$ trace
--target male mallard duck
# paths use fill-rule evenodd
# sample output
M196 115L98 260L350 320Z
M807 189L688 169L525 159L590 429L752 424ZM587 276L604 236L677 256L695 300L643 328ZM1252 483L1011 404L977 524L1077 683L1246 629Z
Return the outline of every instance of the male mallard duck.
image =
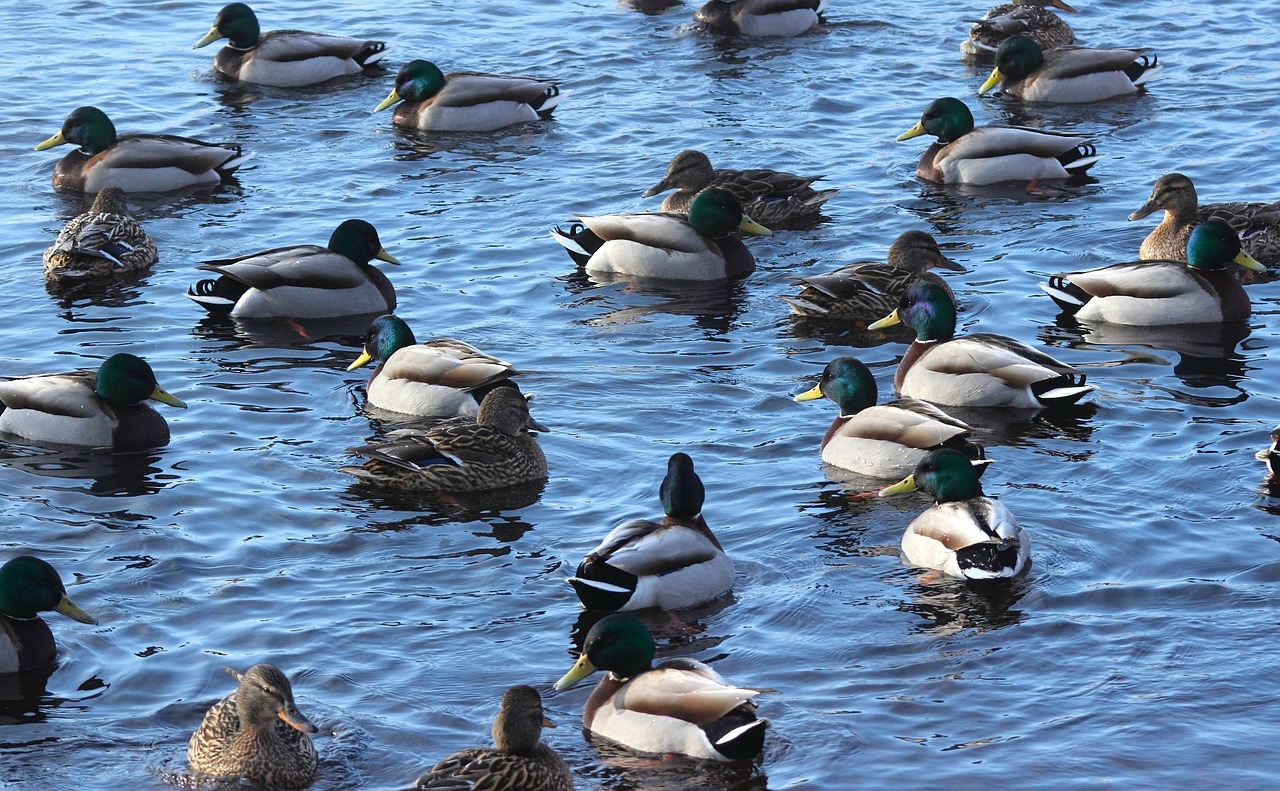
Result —
M540 741L541 728L554 726L545 716L540 695L532 686L522 685L507 689L492 728L494 748L469 748L454 753L443 759L416 781L415 789L451 789L457 791L572 791L574 784L569 768L556 752Z
M213 28L191 47L196 50L224 37L229 41L215 56L215 69L225 77L243 82L278 87L296 87L314 85L338 77L356 74L377 62L385 53L386 45L383 41L365 40L293 30L284 30L261 33L257 16L247 4L236 2L224 6L217 15Z
M46 667L56 663L56 646L50 627L38 616L41 611L56 611L81 623L98 624L97 620L76 605L66 594L64 586L58 574L49 563L33 556L24 555L13 558L0 567L0 673L15 673Z
M45 277L50 280L89 278L131 273L147 269L157 260L157 252L154 244L138 222L129 216L123 191L117 187L104 187L98 194L90 209L67 223L52 246L45 251L43 258Z
M673 753L718 760L749 760L760 754L769 720L757 719L754 698L760 691L732 687L707 664L688 658L667 659L654 668L655 644L645 624L627 614L610 614L595 624L587 635L581 655L571 670L554 684L557 691L568 689L598 669L608 671L584 704L583 723L587 729L634 750L653 753Z
M1013 180L1060 179L1082 174L1099 159L1095 147L1080 135L1034 130L1022 127L990 126L975 128L972 114L964 103L952 97L936 99L928 106L919 122L896 138L900 142L926 133L938 138L922 155L916 169L917 177L936 183L981 185Z
M105 113L95 107L79 107L68 116L59 132L36 146L37 151L68 143L78 144L80 148L65 155L56 165L53 175L53 187L95 193L108 186L116 186L126 192L163 192L195 186L218 184L254 155L243 153L239 145L231 143L210 143L189 138L166 135L133 134L117 137L115 127Z
M219 273L219 278L199 280L189 290L186 295L214 314L226 314L239 318L331 318L393 311L396 305L395 291L385 274L368 263L374 258L394 264L400 262L384 250L375 228L365 220L351 219L340 224L332 234L326 247L303 245L276 248L244 256L207 261L197 268Z
M583 222L566 232L556 228L551 236L568 250L571 257L588 271L652 278L707 281L744 277L754 271L755 262L746 246L732 234L735 229L754 235L768 236L772 233L744 213L740 201L726 190L710 188L697 195L690 204L688 215L672 212L640 213L596 216L575 215Z
M811 228L820 221L822 204L838 193L836 189L817 191L810 186L824 176L805 177L786 172L764 169L738 170L713 168L708 157L698 150L685 150L673 157L663 179L642 195L649 197L671 189L676 189L664 199L660 210L687 213L694 197L706 188L714 186L732 192L743 206L743 211L759 223L772 230Z
M121 352L106 358L96 371L88 370L29 376L0 382L0 430L35 441L83 446L120 448L163 445L169 441L169 429L163 417L144 402L150 399L183 409L187 405L160 387L150 366L142 358Z
M1141 219L1160 209L1166 211L1163 220L1143 241L1139 251L1140 259L1159 259L1186 260L1187 241L1193 227L1211 218L1226 222L1239 234L1242 245L1257 260L1265 265L1280 263L1280 203L1240 202L1215 203L1199 206L1195 187L1188 177L1180 173L1169 173L1156 180L1149 200L1127 218L1131 221Z
M400 102L393 115L393 122L399 126L426 131L462 132L487 132L515 124L548 118L563 97L557 83L540 79L469 72L442 73L432 62L419 59L405 64L399 71L392 91L373 111L377 112Z
M1267 471L1263 482L1269 485L1280 484L1280 426L1277 426L1270 434L1271 442L1270 446L1256 453L1254 457L1266 464Z
M1144 55L1140 49L1095 49L1083 47L1065 47L1046 51L1031 38L1023 35L1009 37L997 50L995 68L977 92L981 96L999 84L1002 93L1011 98L1031 102L1085 103L1134 94L1160 71L1157 57Z
M833 421L821 441L820 449L822 461L834 466L876 478L899 478L911 472L929 451L945 447L957 450L974 459L983 459L983 449L969 441L973 428L929 403L911 398L901 399L877 406L877 386L871 371L860 361L852 357L840 357L826 365L817 386L794 397L799 403L825 397L839 405L840 413Z
M695 12L693 20L725 35L757 37L791 37L807 31L822 22L821 14L827 7L829 0L710 0Z
M989 9L983 18L974 23L967 38L961 45L962 51L971 56L986 57L994 55L1000 44L1010 36L1021 34L1032 38L1041 48L1046 50L1074 43L1074 34L1069 25L1056 14L1049 10L1050 6L1072 13L1076 10L1062 0L1015 0Z
M1029 559L1030 539L1010 511L998 501L983 495L978 470L968 457L950 448L931 451L920 461L913 474L880 492L880 496L890 496L920 489L934 497L936 502L910 523L902 537L902 551L908 562L966 580L981 581L1010 578L1027 571Z
M187 758L191 768L197 774L223 778L243 778L256 785L294 789L308 785L317 770L318 757L308 734L317 732L317 728L297 709L288 678L274 665L260 662L241 674L230 668L224 668L239 684L239 688L209 709L199 727L189 740Z
M705 490L689 455L675 452L670 458L658 493L666 516L660 521L640 519L627 521L613 529L584 559L569 582L586 608L596 610L634 610L653 607L669 610L685 609L711 601L729 592L733 586L734 567L702 516Z
M972 407L1000 406L1018 408L1031 408L1074 403L1095 387L1085 384L1085 373L1007 336L983 332L955 338L956 306L950 294L933 283L918 280L906 289L895 311L872 325L871 330L903 323L915 331L917 336L902 358L895 374L894 389L899 396L917 398L945 405Z
M1239 281L1226 267L1233 261L1252 271L1267 271L1242 248L1236 234L1225 222L1210 220L1193 229L1186 246L1188 262L1165 260L1140 261L1113 265L1097 269L1050 275L1050 283L1040 285L1062 310L1084 320L1140 326L1157 326L1242 321L1250 316L1250 301Z

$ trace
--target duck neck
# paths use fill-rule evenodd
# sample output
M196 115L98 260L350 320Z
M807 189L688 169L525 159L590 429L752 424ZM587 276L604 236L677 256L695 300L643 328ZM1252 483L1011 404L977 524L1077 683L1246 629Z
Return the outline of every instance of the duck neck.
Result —
M917 339L910 344L896 370L894 378L894 393L901 396L903 383L906 375L910 368L919 358L936 345L937 341L933 340L921 340Z

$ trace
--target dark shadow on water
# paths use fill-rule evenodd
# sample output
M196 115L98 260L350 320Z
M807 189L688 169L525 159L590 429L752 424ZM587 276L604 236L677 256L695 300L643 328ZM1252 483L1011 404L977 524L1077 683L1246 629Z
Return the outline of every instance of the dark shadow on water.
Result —
M917 615L927 623L916 626L915 631L936 636L952 635L962 631L986 632L1015 624L1022 618L1022 611L1013 608L1029 589L1031 583L1026 576L1013 581L977 584L951 579L944 579L927 583L913 582L909 587L910 598L902 601L896 606L899 611ZM912 573L921 574L922 570L912 568Z
M114 277L88 279L60 278L55 280L45 279L45 290L60 309L67 312L62 317L71 323L77 320L76 311L89 306L119 308L143 305L142 289L147 286L147 272L136 272Z
M662 15L672 9L683 5L682 0L620 0L621 5L648 16Z
M510 512L529 507L539 501L545 487L545 481L483 492L453 493L408 490L394 485L378 485L358 480L349 486L345 497L374 510L413 514L402 518L381 522L372 520L350 531L357 532L408 531L420 526L437 526L482 523L490 527L492 537L503 544L516 541L534 527Z
M593 766L575 767L575 776L587 779L610 791L763 791L768 788L768 778L759 761L716 762L677 755L654 755L634 752L584 729L583 736L597 754L598 760ZM766 754L768 750L768 737L766 737Z
M597 315L580 323L599 328L648 322L653 315L692 316L694 327L706 333L706 337L721 337L738 327L745 308L747 293L743 280L709 282L659 280L598 273L589 274L579 269L573 273L560 278L568 292L577 298L570 305L594 310Z
M989 457L998 460L998 446L1033 446L1046 439L1088 443L1094 429L1093 419L1100 407L1086 395L1086 400L1076 404L1043 409L967 408L949 406L944 408L947 413L967 423L974 428L973 440L987 448ZM1093 449L1085 446L1081 451L1081 459L1092 455Z
M57 668L57 664L21 673L0 673L0 726L30 725L45 722L49 716L49 710L61 708L85 708L77 704L100 696L109 685L97 676L92 676L79 684L76 691L88 694L77 696L60 696L50 693L47 688L48 682ZM9 737L10 747L17 740Z
M100 497L128 497L155 494L183 477L166 470L160 463L163 454L157 449L117 451L70 446L46 447L19 444L0 440L0 462L7 466L47 478L61 479L70 482L85 482L82 486L64 488Z

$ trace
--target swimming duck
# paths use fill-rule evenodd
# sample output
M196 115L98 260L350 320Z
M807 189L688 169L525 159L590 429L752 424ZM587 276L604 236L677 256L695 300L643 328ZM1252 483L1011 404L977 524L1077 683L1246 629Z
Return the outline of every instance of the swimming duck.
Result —
M39 612L56 611L81 623L98 624L97 620L76 605L66 594L64 586L58 574L49 563L33 556L23 555L11 559L0 567L0 673L23 672L49 666L56 662L56 645L50 628L39 616Z
M1003 335L979 333L955 337L956 307L952 296L932 282L918 280L906 289L895 311L872 325L871 330L903 323L915 331L917 337L907 349L895 373L894 389L899 396L917 398L945 405L972 407L997 406L1019 408L1033 408L1074 403L1096 387L1086 384L1084 373L1020 342Z
M198 49L225 37L229 42L215 56L215 71L233 80L275 87L296 87L314 85L338 77L356 74L380 60L385 53L386 42L350 38L293 30L283 30L261 33L257 17L248 5L236 1L221 8L210 31L192 46Z
M816 191L810 186L824 176L798 176L791 173L766 169L737 170L713 168L707 155L697 150L685 150L673 157L663 179L642 195L649 197L668 190L676 189L664 199L660 210L687 213L694 197L704 189L714 186L732 192L743 206L743 211L759 223L772 230L811 228L821 220L821 206L837 193L836 189Z
M1280 203L1244 202L1213 203L1199 206L1196 189L1188 177L1179 172L1162 175L1155 183L1150 198L1127 218L1131 221L1141 219L1160 209L1165 211L1163 220L1142 242L1139 252L1140 259L1159 259L1186 260L1187 241L1193 227L1211 217L1228 223L1239 235L1243 247L1259 262L1268 266L1280 263Z
M374 113L401 102L393 114L393 122L402 127L427 131L472 132L494 131L510 125L548 118L564 96L556 83L540 79L469 72L455 72L445 75L434 63L419 59L407 63L399 70L392 92L374 109Z
M977 92L981 96L999 84L1002 93L1011 98L1031 102L1084 103L1135 94L1162 70L1155 55L1148 57L1139 49L1095 49L1083 47L1065 47L1046 51L1030 37L1019 35L1004 40L997 51L995 68Z
M735 229L754 235L768 236L772 233L744 213L740 202L731 192L717 188L708 188L694 197L687 215L671 212L619 214L591 217L577 214L582 224L575 224L566 232L556 228L551 236L568 250L571 257L588 271L662 279L709 281L743 277L755 270L754 258L744 244L732 234Z
M827 7L829 0L710 0L695 12L694 21L705 25L718 33L731 36L768 37L791 37L805 32L822 22L822 13Z
M97 371L87 370L29 376L0 382L0 430L35 441L81 446L118 448L163 445L169 441L169 429L163 417L144 402L154 400L174 407L186 408L184 403L160 387L150 366L142 358L121 352L103 360Z
M993 56L1000 44L1010 36L1021 34L1032 38L1041 48L1046 50L1074 43L1074 34L1070 26L1048 7L1053 7L1073 13L1077 10L1061 0L1015 0L1011 3L1001 4L989 9L983 18L974 23L967 38L961 45L962 51L971 56L984 57Z
M189 740L187 758L192 771L201 775L224 778L243 778L257 785L293 789L305 787L314 776L319 761L309 735L319 730L297 709L288 678L274 665L260 662L241 674L230 668L224 668L239 684L238 688L209 709L199 727Z
M1254 457L1265 463L1267 470L1263 483L1270 485L1280 484L1280 426L1277 426L1270 434L1271 442L1270 446L1256 453Z
M352 219L345 221L334 230L326 247L303 245L276 248L240 257L207 261L197 268L218 273L219 278L200 280L189 289L187 296L214 314L226 314L239 318L326 318L391 312L396 306L395 291L385 275L369 263L373 258L395 264L400 262L384 250L375 228L365 220Z
M253 156L234 143L210 143L189 138L166 135L132 134L117 137L114 125L99 108L86 106L78 108L68 116L59 132L36 146L37 151L69 143L78 144L80 148L65 155L54 168L53 187L95 193L108 186L116 186L126 192L164 192L195 186L217 185Z
M51 280L93 278L137 272L149 268L157 259L156 247L139 223L129 215L123 191L117 187L104 187L97 195L90 209L69 221L59 234L53 245L44 252L43 260L45 277Z
M1188 262L1160 260L1123 263L1092 270L1053 274L1049 283L1040 285L1062 310L1084 320L1140 326L1157 326L1242 321L1250 316L1250 301L1239 281L1226 267L1231 261L1253 271L1267 271L1242 248L1236 234L1224 221L1208 220L1193 229L1186 247Z
M1029 565L1030 538L1005 505L984 495L979 480L979 471L968 457L952 449L940 449L929 452L919 463L914 473L898 483L881 490L880 496L889 496L922 489L937 501L910 523L902 537L902 552L909 563L973 582L1012 578L1024 573Z
M682 452L669 457L666 474L658 490L665 516L659 521L641 519L629 520L614 528L597 547L588 554L568 581L586 608L596 610L634 610L653 607L669 610L685 609L711 601L729 592L733 586L734 566L701 515L705 492L691 458Z
M922 154L916 169L918 178L937 183L981 185L1013 180L1061 179L1083 174L1099 159L1094 146L1080 135L1034 130L1022 127L990 126L975 128L971 112L963 102L952 97L936 99L928 106L919 122L895 139L902 141L925 134L936 136L938 140Z
M540 741L541 728L555 726L546 718L539 693L532 686L520 685L506 690L491 731L495 748L469 748L454 753L443 759L416 781L415 789L452 789L459 791L486 789L493 791L572 791L574 784L569 768L556 752Z
M584 704L583 723L591 731L634 750L653 753L674 753L716 760L751 760L761 752L768 720L757 718L754 698L760 691L733 687L709 666L691 658L666 659L654 668L655 644L646 626L631 615L611 614L596 623L588 632L581 655L571 670L554 684L557 691L567 690L598 669L608 671Z

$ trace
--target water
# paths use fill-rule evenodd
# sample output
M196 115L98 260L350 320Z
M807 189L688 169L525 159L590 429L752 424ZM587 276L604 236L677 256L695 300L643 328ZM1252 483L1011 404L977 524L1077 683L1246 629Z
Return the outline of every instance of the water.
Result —
M114 1L0 11L0 27L35 46L3 71L4 375L86 367L121 349L142 354L190 410L163 409L174 440L159 452L111 458L0 444L5 555L32 550L53 562L100 627L50 617L65 658L44 686L0 707L0 782L11 788L167 788L182 776L185 744L207 706L234 687L221 668L272 660L292 676L301 709L324 729L317 789L399 789L448 751L485 742L503 688L521 682L548 687L570 664L578 603L562 579L617 520L657 513L656 488L672 451L690 452L708 488L706 515L739 568L733 596L685 616L697 633L651 618L663 654L698 656L736 683L772 689L760 706L774 724L760 763L729 767L642 758L584 740L577 725L585 689L545 697L559 729L545 733L586 789L1028 787L1188 787L1211 767L1221 785L1272 786L1273 678L1280 503L1263 491L1254 455L1277 420L1277 285L1254 285L1251 333L1237 343L1127 335L1088 339L1063 326L1035 284L1046 273L1131 259L1155 220L1125 223L1162 172L1186 171L1205 200L1277 199L1275 12L1266 4L1083 3L1071 20L1080 43L1154 46L1167 67L1147 96L1076 108L1011 109L972 95L986 73L959 60L959 37L981 10L930 0L885 8L834 2L826 28L789 41L725 42L692 29L690 3L648 15L622 3L295 3L258 8L265 29L294 26L388 39L392 66L425 55L443 66L557 77L570 92L553 121L493 134L409 138L369 111L389 90L389 74L303 92L228 87L210 77L213 49L189 51L217 12L216 4ZM923 585L896 557L900 533L925 500L855 501L866 482L821 467L816 447L835 407L790 402L833 356L854 352L876 370L885 395L901 345L793 328L778 295L795 292L789 277L879 256L900 231L928 229L969 272L947 276L963 302L962 328L1006 333L1086 369L1100 389L1089 407L1064 418L972 416L997 463L984 479L1031 531L1034 568L1025 583L991 598L952 584ZM285 244L322 242L346 216L369 219L404 267L385 267L418 336L455 335L512 361L526 372L552 473L544 489L493 502L392 497L357 488L335 469L386 420L360 411L365 371L347 374L364 322L263 328L210 319L183 296L199 261ZM696 145L719 163L824 173L841 190L820 229L749 241L760 270L728 288L670 290L585 283L546 232L571 214L656 208L638 195L660 178L672 153ZM103 294L60 296L44 291L39 254L83 201L48 187L57 152L31 152L76 105L100 105L121 129L239 141L258 155L230 188L194 195L130 200L162 252L154 272ZM893 142L932 98L962 95L978 116L1091 133L1106 156L1088 184L1034 197L1017 187L971 190L923 186L911 174L925 141Z

